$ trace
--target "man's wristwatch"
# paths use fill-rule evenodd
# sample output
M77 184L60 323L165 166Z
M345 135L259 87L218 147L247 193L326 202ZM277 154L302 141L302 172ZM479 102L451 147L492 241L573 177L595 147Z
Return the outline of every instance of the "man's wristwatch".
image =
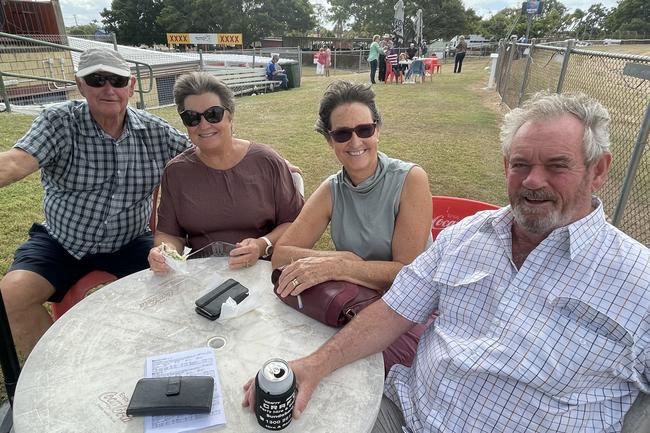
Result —
M261 239L263 239L267 245L265 249L264 253L261 258L267 258L271 256L273 252L273 244L266 236L262 236Z

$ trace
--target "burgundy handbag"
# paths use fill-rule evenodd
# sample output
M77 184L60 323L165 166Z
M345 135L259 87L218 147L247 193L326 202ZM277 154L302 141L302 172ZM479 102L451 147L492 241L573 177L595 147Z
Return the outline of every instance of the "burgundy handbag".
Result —
M359 311L380 298L380 294L375 290L349 282L341 281L327 281L308 288L300 294L303 307L299 308L297 296L278 297L283 302L300 312L329 326L341 327L348 323ZM278 281L283 267L273 270L271 278L274 285L274 292L277 296Z

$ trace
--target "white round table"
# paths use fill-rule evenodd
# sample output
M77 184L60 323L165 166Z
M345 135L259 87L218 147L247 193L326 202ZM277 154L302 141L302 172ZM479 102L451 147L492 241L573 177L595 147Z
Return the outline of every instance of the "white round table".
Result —
M223 337L226 345L214 350L222 391L227 424L204 431L248 433L268 431L259 426L249 408L242 408L243 384L256 373L265 361L275 357L290 360L304 356L315 350L337 331L291 309L274 296L270 280L271 264L262 260L249 269L229 270L223 257L188 261L189 274L158 277L147 270L128 276L100 289L75 306L53 325L38 343L26 362L19 378L13 409L15 433L40 432L143 432L143 418L127 417L125 411L137 380L143 377L146 357L204 347L212 337ZM323 380L300 419L292 422L284 432L370 432L378 412L383 388L383 362L379 353L342 368ZM251 296L259 295L261 306L247 314L223 322L211 321L194 313L194 302L215 278L234 278L250 289Z

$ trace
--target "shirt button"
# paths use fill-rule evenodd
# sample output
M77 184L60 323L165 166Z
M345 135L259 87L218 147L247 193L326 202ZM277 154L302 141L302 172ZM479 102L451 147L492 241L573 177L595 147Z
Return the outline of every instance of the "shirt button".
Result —
M118 170L117 173L119 175L121 175L121 170Z
M501 321L497 319L495 319L494 322L493 322L496 327L500 327L501 325Z

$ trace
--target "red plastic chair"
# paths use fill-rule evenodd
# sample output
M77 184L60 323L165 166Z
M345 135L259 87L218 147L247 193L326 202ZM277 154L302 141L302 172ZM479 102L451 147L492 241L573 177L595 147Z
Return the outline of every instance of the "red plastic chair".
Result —
M433 213L432 217L433 221L431 232L434 240L443 229L456 223L466 217L483 210L494 210L499 209L499 206L475 200L455 197L441 196L432 196L432 201Z
M435 69L436 73L440 73L441 65L438 58L436 57L432 57L430 58L425 58L423 59L425 66L425 77L428 73L432 78Z
M387 61L385 63L386 72L385 73L385 79L384 83L387 84L389 83L389 77L391 82L392 83L393 76L397 81L397 78L394 73L392 66L392 64Z
M108 284L117 280L117 276L104 271L91 271L78 280L68 291L62 300L57 303L51 303L52 317L56 320L85 297L89 291L98 286ZM156 212L159 187L156 187L153 194L153 208L149 223L149 226L152 232L155 232L156 224Z

